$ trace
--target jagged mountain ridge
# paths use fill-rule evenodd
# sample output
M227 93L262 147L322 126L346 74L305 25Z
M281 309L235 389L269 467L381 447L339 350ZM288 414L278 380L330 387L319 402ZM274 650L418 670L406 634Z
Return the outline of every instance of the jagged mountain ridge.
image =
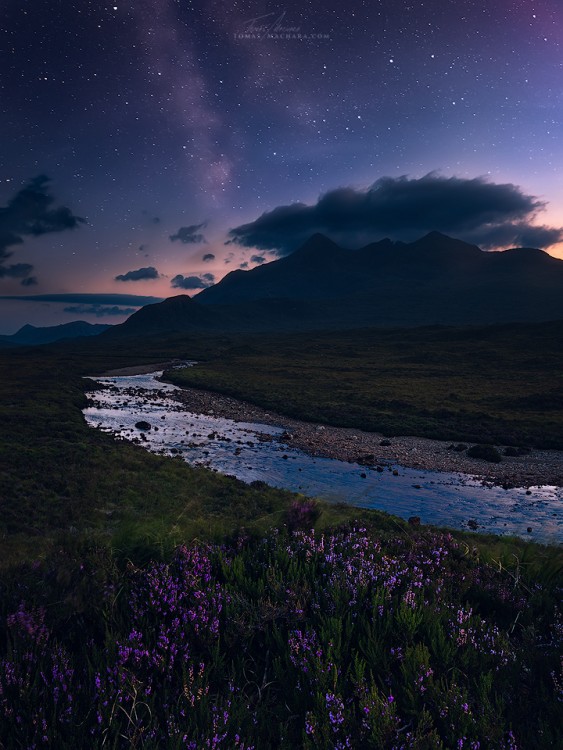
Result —
M382 240L357 250L346 250L322 235L316 234L292 254L248 271L233 271L220 282L191 298L180 296L143 308L104 336L139 335L161 331L233 331L338 329L368 326L397 326L487 324L563 319L563 262L536 248L519 248L502 252L484 252L478 247L433 231L411 244Z
M499 253L483 252L479 247L433 232L412 243L393 242L387 239L369 245L359 250L344 250L321 234L315 235L293 254L248 271L233 271L217 284L199 293L194 299L201 304L230 304L252 299L283 298L306 299L343 297L373 290L373 284L380 278L389 283L425 285L447 281L482 286L505 276L514 280L518 272L526 274L525 283L537 283L538 275L545 284L551 279L553 270L559 270L563 275L563 263L540 250L520 248Z

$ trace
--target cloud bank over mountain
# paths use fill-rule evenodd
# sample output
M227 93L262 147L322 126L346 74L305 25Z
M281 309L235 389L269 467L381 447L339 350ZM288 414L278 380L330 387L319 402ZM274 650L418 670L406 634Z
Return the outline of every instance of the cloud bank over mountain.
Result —
M346 246L358 247L385 237L407 241L433 230L452 234L487 249L519 245L545 248L563 240L563 228L537 226L534 222L538 213L545 209L545 203L512 184L495 184L482 177L473 178L445 177L434 172L417 179L406 176L381 178L368 188L340 187L324 193L314 205L295 203L278 207L263 214L255 220L229 230L227 243L273 251L279 255L285 255L293 251L314 233L319 232Z

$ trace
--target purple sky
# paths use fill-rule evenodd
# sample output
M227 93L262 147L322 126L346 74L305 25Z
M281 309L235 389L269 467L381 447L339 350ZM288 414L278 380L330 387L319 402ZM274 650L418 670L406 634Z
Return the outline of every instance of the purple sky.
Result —
M0 303L0 333L12 333L23 324L48 325L79 319L116 323L147 300L122 300L118 305L110 294L161 298L182 292L193 293L238 267L249 267L290 251L308 231L323 231L349 247L386 236L408 239L434 229L492 247L534 243L563 258L558 230L563 224L563 130L563 6L559 0L382 0L317 3L179 0L89 1L4 0L0 28L0 291Z

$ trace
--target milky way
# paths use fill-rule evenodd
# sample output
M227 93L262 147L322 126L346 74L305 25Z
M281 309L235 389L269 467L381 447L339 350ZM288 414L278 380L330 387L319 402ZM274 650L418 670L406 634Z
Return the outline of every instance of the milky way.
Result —
M27 277L0 273L0 294L123 293L164 297L183 289L198 289L236 268L276 256L237 240L237 228L252 225L261 215L296 202L315 207L321 195L347 187L361 194L383 178L419 179L428 174L516 186L539 211L509 220L559 227L563 222L563 188L558 173L562 159L563 7L559 1L401 0L297 3L140 0L134 2L7 0L0 21L0 206L5 206L39 175L47 175L52 204L85 221L69 231L21 234L22 242L10 246L4 267L28 266ZM1 302L2 332L11 332L22 322L65 322L77 316L52 302L35 305ZM103 317L104 307L100 304L88 320ZM106 322L121 320L111 307ZM542 234L546 246L555 235ZM549 250L562 256L560 244Z

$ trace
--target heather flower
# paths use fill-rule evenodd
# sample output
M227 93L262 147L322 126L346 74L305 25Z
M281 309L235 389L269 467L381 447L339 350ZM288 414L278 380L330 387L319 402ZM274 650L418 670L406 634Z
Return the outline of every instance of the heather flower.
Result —
M21 587L0 632L0 743L7 747L68 747L67 736L83 746L221 748L244 750L271 745L317 748L379 747L385 750L435 745L466 750L481 750L482 744L504 750L534 746L533 732L539 727L546 733L562 697L558 689L563 681L554 662L559 630L552 607L533 620L544 592L532 586L519 590L512 579L463 555L450 536L436 533L383 539L357 524L330 533L298 529L290 534L274 531L261 540L218 546L195 544L180 547L171 559L118 573L107 585L115 594L103 602L103 628L82 638L69 637L65 620L38 595L23 597ZM537 718L530 728L519 717L519 695L514 693L510 707L504 700L518 673ZM543 703L536 702L530 687L537 684ZM507 731L509 716L515 723L514 733Z
M341 699L331 692L327 692L325 697L328 714L331 727L336 732L341 724L344 722L344 705Z

